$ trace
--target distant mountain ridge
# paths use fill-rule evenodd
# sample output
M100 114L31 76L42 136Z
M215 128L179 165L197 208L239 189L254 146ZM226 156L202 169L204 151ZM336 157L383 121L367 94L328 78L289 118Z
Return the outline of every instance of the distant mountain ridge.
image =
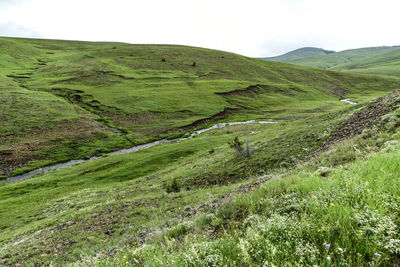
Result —
M262 59L275 61L280 62L287 62L293 60L309 57L326 55L336 53L335 51L327 50L321 48L309 47L305 47L303 48L297 49L284 54L279 56L262 58Z
M323 54L310 56L303 56L307 55L306 51L312 51L316 52L316 50L305 48L298 49L277 57L263 58L267 60L279 61L287 63L322 69L341 71L347 71L366 74L372 74L396 76L400 76L400 46L381 46L379 47L370 47L346 50L334 53Z

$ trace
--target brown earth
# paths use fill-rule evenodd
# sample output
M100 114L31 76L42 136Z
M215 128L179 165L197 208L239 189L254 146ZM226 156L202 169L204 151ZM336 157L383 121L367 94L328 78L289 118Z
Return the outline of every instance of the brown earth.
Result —
M214 94L224 96L243 95L256 94L268 92L271 93L278 93L289 96L293 96L293 95L289 90L285 90L275 87L266 85L259 84L255 85L251 85L246 88L242 89L232 90L234 91L222 92L217 92ZM297 88L293 87L289 89L297 92L301 92L301 90Z
M379 98L370 103L365 107L357 112L353 113L351 117L339 124L331 135L317 151L317 152L326 150L329 146L339 141L350 138L357 135L361 134L364 129L371 129L379 125L383 116L395 110L400 102L400 91L396 91L394 92Z

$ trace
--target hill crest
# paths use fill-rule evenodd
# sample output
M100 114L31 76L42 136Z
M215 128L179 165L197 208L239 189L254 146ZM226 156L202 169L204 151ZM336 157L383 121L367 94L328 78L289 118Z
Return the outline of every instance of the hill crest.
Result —
M299 59L307 57L318 56L326 55L336 53L335 51L327 50L321 48L309 47L304 47L289 52L279 56L262 58L262 59L275 61L280 62L287 62L292 60Z

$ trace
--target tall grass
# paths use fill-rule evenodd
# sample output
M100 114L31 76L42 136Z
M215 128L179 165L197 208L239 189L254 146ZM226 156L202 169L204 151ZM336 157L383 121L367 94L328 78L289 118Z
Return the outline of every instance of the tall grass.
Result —
M346 165L335 169L325 178L310 169L296 171L287 177L274 180L248 195L242 195L222 206L214 213L208 215L208 221L201 218L204 229L215 227L215 222L224 226L217 236L210 236L207 231L200 232L196 231L178 241L174 238L173 242L167 243L160 247L156 244L142 247L133 253L127 251L111 261L99 261L103 264L118 264L134 263L149 266L160 266L166 264L188 266L289 266L308 265L331 266L396 265L400 251L399 227L400 169L400 153L394 150Z

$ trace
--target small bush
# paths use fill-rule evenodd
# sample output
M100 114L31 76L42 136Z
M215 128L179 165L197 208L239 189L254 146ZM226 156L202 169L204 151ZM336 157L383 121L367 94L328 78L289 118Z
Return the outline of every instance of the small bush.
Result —
M246 142L244 147L243 142L239 141L239 137L236 136L233 140L228 141L229 146L233 149L234 149L237 157L251 157L252 151L252 149L249 143L250 142Z
M245 144L244 157L251 157L252 153L253 155L253 150L248 141L247 140Z
M374 133L372 129L367 129L369 128L365 129L364 129L360 135L362 137L360 138L367 139L372 137Z
M394 111L396 112L389 113L382 117L381 121L387 130L392 131L396 130L396 128L400 127L400 116L399 111Z
M181 188L181 187L176 178L170 183L166 183L164 186L165 189L167 193L178 192L180 192Z
M182 236L186 234L191 228L191 226L186 224L181 224L177 226L170 230L166 233L166 238L169 239L178 239Z

